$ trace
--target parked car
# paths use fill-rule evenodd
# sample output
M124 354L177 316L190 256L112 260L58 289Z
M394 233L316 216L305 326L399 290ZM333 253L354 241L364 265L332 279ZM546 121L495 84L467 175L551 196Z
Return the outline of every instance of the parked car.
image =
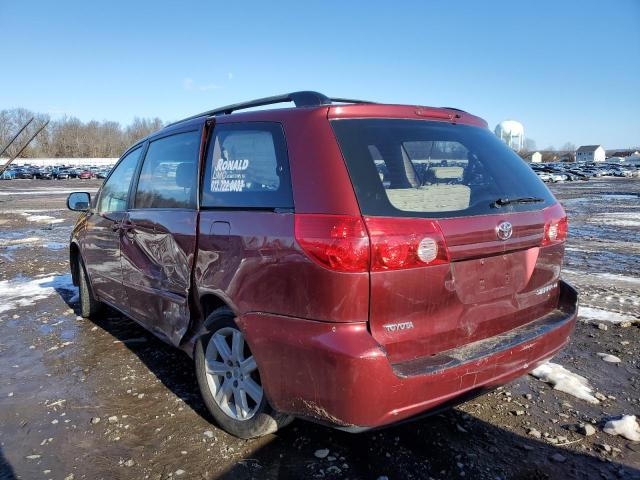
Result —
M566 174L569 178L569 180L576 181L581 180L585 180L583 181L589 180L589 175L588 175L583 171L573 169L566 171Z
M14 170L8 169L7 169L0 175L0 179L5 180L12 180L16 178L16 173Z
M328 98L317 92L298 92L212 110L170 125L133 145L121 158L94 198L80 192L69 195L68 207L82 212L69 240L72 279L79 287L82 316L96 316L104 303L116 308L167 342L182 349L195 359L196 375L205 404L221 428L243 439L264 435L299 417L355 432L387 425L448 406L517 378L554 356L567 342L576 322L577 293L560 278L568 220L561 205L526 164L488 129L485 120L456 109L377 104ZM293 100L295 108L232 113L238 110Z
M70 174L68 170L66 169L56 169L54 170L53 170L52 174L54 178L60 180L64 179L68 179L70 178Z
M78 178L83 179L89 179L94 178L94 173L88 170L83 170L78 174Z
M33 178L40 179L46 179L50 180L53 179L53 174L51 170L49 169L43 168L39 168L41 169L35 169L33 173Z
M34 178L34 175L32 171L28 169L24 168L20 168L15 170L16 176L16 178L23 179L30 179Z

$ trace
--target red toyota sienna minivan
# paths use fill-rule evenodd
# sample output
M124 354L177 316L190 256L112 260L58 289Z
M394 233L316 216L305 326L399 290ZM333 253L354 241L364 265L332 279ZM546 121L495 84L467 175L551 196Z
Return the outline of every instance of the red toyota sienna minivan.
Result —
M577 292L560 279L568 220L562 207L527 165L487 129L486 121L458 109L375 103L327 97L317 92L296 92L215 109L170 125L138 142L123 155L93 199L86 193L72 193L67 202L70 209L82 211L70 239L70 260L74 282L79 286L82 316L92 316L107 304L193 357L204 402L220 427L245 439L270 433L297 416L355 432L405 420L454 404L521 376L553 356L567 343L576 320ZM294 108L240 110L292 101Z

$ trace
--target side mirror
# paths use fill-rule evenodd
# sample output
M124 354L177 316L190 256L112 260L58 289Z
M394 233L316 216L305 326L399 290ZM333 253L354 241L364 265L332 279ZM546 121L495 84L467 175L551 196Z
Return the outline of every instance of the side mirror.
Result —
M85 211L89 210L91 201L90 194L86 192L74 192L69 195L67 199L67 206L70 210L77 211Z

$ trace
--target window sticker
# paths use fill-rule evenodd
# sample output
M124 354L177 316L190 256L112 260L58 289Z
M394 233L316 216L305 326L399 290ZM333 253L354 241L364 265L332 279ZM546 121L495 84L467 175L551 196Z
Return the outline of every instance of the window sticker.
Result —
M246 187L250 186L246 181L246 171L250 163L249 159L227 160L220 158L217 162L211 180L210 192L242 192Z

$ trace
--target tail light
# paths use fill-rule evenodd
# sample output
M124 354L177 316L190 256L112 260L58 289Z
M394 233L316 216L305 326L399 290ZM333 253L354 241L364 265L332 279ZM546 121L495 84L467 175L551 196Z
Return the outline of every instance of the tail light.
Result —
M366 272L369 268L369 238L362 218L349 216L309 214L295 214L295 237L298 243L308 256L317 263L332 270L343 272Z
M432 220L395 218L367 217L365 221L371 243L371 271L380 271L421 267L431 265L436 265L449 262L449 256L443 234L437 222Z
M568 222L567 217L561 205L558 203L544 211L545 222L542 246L546 246L561 243L566 240L568 232Z

